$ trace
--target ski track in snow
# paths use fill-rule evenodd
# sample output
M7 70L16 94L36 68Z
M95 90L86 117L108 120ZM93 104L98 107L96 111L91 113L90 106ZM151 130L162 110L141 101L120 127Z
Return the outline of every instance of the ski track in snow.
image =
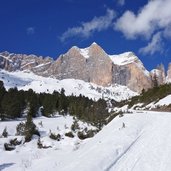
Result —
M145 125L138 131L139 133L135 136L133 140L125 144L126 138L124 143L123 138L114 136L111 144L115 142L115 137L119 143L118 139L121 138L120 143L121 149L124 151L117 155L116 156L117 146L113 149L106 145L106 152L105 150L106 156L110 153L110 157L105 159L105 163L102 158L94 164L93 157L95 152L98 159L98 155L102 155L100 148L96 147L91 147L91 154L87 156L87 152L83 155L80 156L80 163L70 164L72 165L70 171L74 171L74 168L78 168L78 170L86 171L90 171L95 169L99 171L170 171L171 169L170 156L171 158L171 136L170 132L171 128L170 124L171 118L171 114L165 113L161 114L153 112L147 112L147 114L143 113L144 114L137 114L134 116L135 118L140 116L140 118L145 120ZM92 160L92 166L87 166L88 162L85 162L86 155L88 160ZM107 137L110 142L110 137L104 136L104 140ZM122 131L128 131L124 127ZM108 136L113 136L109 129L110 133ZM141 125L140 120L137 123ZM67 166L65 170L70 169ZM101 163L104 163L104 165L100 166ZM132 115L128 117L133 117ZM103 134L102 132L98 134ZM78 159L77 157L74 161ZM90 152L87 147L88 151ZM126 148L123 147L126 146ZM96 151L99 150L99 152ZM131 130L134 131L136 130Z
M60 117L54 118L36 118L34 122L38 123L42 120L44 126L41 130L43 142L47 145L52 145L53 148L49 149L37 149L37 139L33 140L29 143L17 147L15 151L7 152L3 150L3 142L9 139L0 138L0 152L4 155L0 155L0 170L7 171L11 171L15 170L20 171L51 171L55 170L64 171L138 171L171 171L171 164L170 160L171 156L171 113L163 112L142 111L142 113L134 111L134 114L126 114L122 117L117 117L102 129L95 137L82 141L75 139L65 138L60 142L51 141L46 137L49 130L55 131L58 124L61 132L66 131L62 129L66 123L71 125L73 119L69 117L64 118ZM8 122L0 122L0 133L6 125L10 135L15 134L14 126L19 122L17 121L12 121ZM123 123L125 124L125 128L123 127Z
M154 160L156 157L156 149L152 148L154 147L154 144L159 147L165 147L165 143L163 142L164 141L160 142L161 138L165 140L168 139L168 135L164 134L163 136L163 132L160 131L161 127L165 126L165 121L164 124L162 123L158 125L152 126L148 131L147 129L148 132L143 133L139 136L138 137L119 158L112 163L110 167L109 167L104 171L120 171L127 170L134 171L138 170L140 162L141 159L141 162L148 152L145 150L148 150L151 155L154 156ZM165 160L165 156L163 161L162 159L160 164L160 161L159 163L159 167L157 168L162 168L157 171L163 170L163 164ZM162 151L164 157L165 149L164 152L162 149L163 153ZM150 134L149 135L149 130L152 133ZM148 157L147 155L147 159L150 160ZM144 168L145 170L148 168ZM159 123L161 122L156 122ZM123 167L124 165L124 169Z

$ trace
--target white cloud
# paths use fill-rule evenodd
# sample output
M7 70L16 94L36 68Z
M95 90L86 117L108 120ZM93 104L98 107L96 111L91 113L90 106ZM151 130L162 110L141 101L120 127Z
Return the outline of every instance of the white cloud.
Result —
M62 34L61 38L60 36L61 41L64 41L69 38L72 37L76 36L77 37L87 38L91 36L94 32L99 32L103 30L105 30L112 26L113 20L114 19L116 15L114 10L107 9L106 15L98 17L94 17L91 21L87 22L85 22L81 23L81 26L70 28Z
M33 27L28 27L26 30L26 31L28 35L32 35L35 34L35 28Z
M160 52L161 53L163 49L162 36L162 32L159 32L155 34L152 38L151 42L149 42L147 46L140 49L139 52L145 55L148 54L152 55L157 52Z
M115 25L115 29L122 32L125 36L125 37L129 39L133 39L137 37L138 36L145 36L146 38L150 38L154 32L155 32L158 30L166 29L171 22L171 0L151 0L136 14L131 11L127 11L116 21Z
M121 6L125 5L125 0L117 0L119 5Z
M171 25L170 25L164 30L164 34L165 38L171 38Z

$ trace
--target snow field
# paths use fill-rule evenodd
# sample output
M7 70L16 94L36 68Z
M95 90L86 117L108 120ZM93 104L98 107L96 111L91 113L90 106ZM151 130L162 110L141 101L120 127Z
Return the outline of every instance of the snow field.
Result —
M43 128L39 128L42 135L42 141L46 144L52 145L52 148L46 149L39 149L36 147L37 143L37 136L31 142L18 146L16 150L9 152L2 150L2 145L6 138L0 138L0 153L4 155L0 155L0 169L3 165L3 171L10 171L14 170L21 171L26 170L31 171L38 171L40 170L45 171L49 170L72 171L92 171L96 170L101 171L171 171L171 165L170 161L171 155L171 136L170 132L171 128L170 121L171 123L171 114L164 112L155 112L147 111L137 112L135 111L131 114L126 114L122 117L117 117L113 120L92 138L82 141L80 141L77 137L73 138L65 138L59 142L49 139L47 135L50 128L52 132L57 130L57 125L59 125L60 133L65 132L64 124L70 125L72 122L72 118L68 117L64 118L62 117L50 118L46 119L43 117L37 118L33 121L37 124L41 121L43 122ZM10 122L1 122L0 125L1 130L6 126L12 136L15 131L13 130L18 121L12 121Z
M19 71L15 72L9 72L2 70L0 70L0 78L4 83L5 88L8 89L13 87L17 87L20 90L27 90L32 89L36 92L39 93L43 92L48 93L52 93L55 91L53 90L60 92L63 87L65 89L65 93L67 96L72 95L79 96L80 94L91 99L96 100L101 99L99 98L109 99L113 99L117 101L119 101L127 99L133 96L137 95L137 93L132 91L125 86L117 85L106 87L98 86L94 84L85 82L81 80L70 79L58 80L54 78L44 77L38 76L32 73L28 73Z

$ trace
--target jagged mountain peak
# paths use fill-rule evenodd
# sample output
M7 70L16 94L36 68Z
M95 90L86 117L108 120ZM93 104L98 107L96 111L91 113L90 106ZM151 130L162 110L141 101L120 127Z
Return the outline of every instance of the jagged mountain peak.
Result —
M140 60L134 53L130 51L131 52L125 52L121 54L115 55L109 55L105 52L103 48L95 42L94 41L91 45L85 48L79 48L78 46L74 46L70 48L68 52L65 54L74 56L75 55L79 55L87 59L90 57L98 57L102 56L105 57L109 57L112 61L114 64L119 65L125 65L129 63L136 62L140 62Z
M88 47L91 48L97 48L102 49L102 47L98 44L95 42L94 42Z
M95 42L94 42L90 45L99 45Z
M39 57L35 55L13 54L8 52L4 52L0 53L0 68L4 69L8 71L14 71L18 70L22 71L25 70L30 71L38 75L48 77L53 77L61 80L70 78L77 79L103 86L108 86L116 84L127 86L134 91L141 92L142 89L147 89L152 87L153 83L152 77L156 74L148 72L139 58L132 52L127 52L117 55L109 55L104 51L102 47L97 44L94 41L91 45L85 48L80 48L76 46L71 47L68 52L59 56L55 62L53 58L45 57ZM159 76L160 77L159 82L162 83L165 81L165 75L163 69L162 69ZM171 80L171 66L167 74L167 79Z
M114 64L119 65L124 65L129 64L135 62L140 62L139 58L132 52L124 52L124 53L116 55L109 55L110 59L112 60Z
M78 46L74 46L70 48L68 52L65 54L69 55L73 55L71 56L76 55L74 56L78 55L76 56L80 55L85 58L89 58L89 57L102 55L107 56L106 52L103 50L101 46L100 46L95 42L93 42L90 46L83 48L79 48Z

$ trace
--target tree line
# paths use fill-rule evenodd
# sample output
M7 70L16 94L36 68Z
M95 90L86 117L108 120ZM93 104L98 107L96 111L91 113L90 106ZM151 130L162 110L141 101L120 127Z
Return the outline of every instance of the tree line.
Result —
M88 98L81 95L77 97L73 95L69 96L66 96L65 93L64 89L61 89L61 92L54 91L52 94L42 93L39 94L34 92L31 88L27 91L19 90L16 88L10 88L7 92L2 81L0 81L0 118L1 120L18 118L28 114L32 116L32 117L36 117L40 112L43 116L50 117L57 113L57 112L62 115L66 115L69 114L78 118L85 121L93 123L97 125L104 124L106 119L109 115L107 108L107 105L105 100L101 99L97 101L94 101Z

